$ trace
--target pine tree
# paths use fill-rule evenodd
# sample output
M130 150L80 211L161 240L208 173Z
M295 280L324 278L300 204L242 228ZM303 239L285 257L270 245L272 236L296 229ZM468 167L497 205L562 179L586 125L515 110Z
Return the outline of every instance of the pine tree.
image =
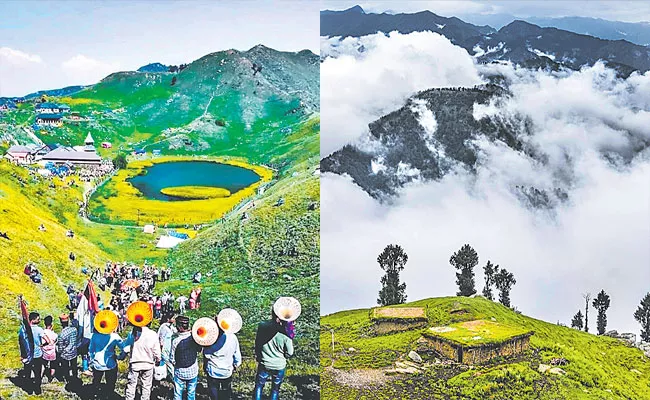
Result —
M516 285L516 280L513 274L505 269L502 269L495 273L495 284L500 293L499 294L499 302L507 307L511 307L510 300L510 293L512 286Z
M648 293L641 301L640 305L637 309L634 314L634 318L641 324L641 340L646 342L650 342L650 293Z
M405 293L406 287L406 283L400 283L399 274L403 269L408 260L408 256L404 251L401 246L392 244L385 247L382 253L377 258L380 268L386 272L381 279L382 288L379 293L378 304L384 306L388 305L401 304L405 302L407 297Z
M458 271L456 274L456 282L459 288L457 295L469 297L476 293L473 268L478 264L478 253L468 244L464 244L461 249L452 255L449 262Z
M494 266L489 260L484 268L485 284L482 294L488 299L493 300L492 286L495 284L494 277L496 271L498 271L499 266Z
M583 326L583 316L581 311L579 310L574 316L571 323L571 327L580 330L582 330Z
M605 293L604 290L601 290L593 301L592 304L594 308L598 311L597 320L597 329L599 336L605 333L607 322L606 312L610 305L610 296Z

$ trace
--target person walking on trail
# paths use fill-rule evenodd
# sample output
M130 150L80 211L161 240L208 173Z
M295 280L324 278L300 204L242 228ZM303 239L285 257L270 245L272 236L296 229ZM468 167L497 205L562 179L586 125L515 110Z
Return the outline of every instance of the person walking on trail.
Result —
M57 340L56 349L61 378L68 382L72 380L77 380L78 367L77 360L77 330L74 326L69 326L69 314L62 314L59 318L62 328Z
M232 377L237 368L241 365L242 361L240 348L237 336L235 334L225 333L219 326L219 336L217 340L213 345L203 348L204 362L204 370L206 375L210 397L213 400L230 400L232 396Z
M30 383L30 391L37 395L41 394L43 360L42 337L44 333L43 329L39 326L40 320L40 315L35 312L31 312L28 317L31 327L33 338L27 345L33 350L33 356L31 358L23 358L22 361L25 365L26 378ZM32 375L34 376L32 381Z
M284 378L288 358L292 356L294 352L293 341L285 332L285 328L280 320L272 310L271 319L260 323L258 326L255 343L255 353L258 364L254 394L254 400L262 400L262 393L266 382L270 379L272 383L271 400L278 400L280 388Z
M130 345L130 363L128 373L128 379L125 396L125 400L134 400L138 384L141 383L141 400L150 400L151 392L153 382L154 368L161 360L161 351L160 344L157 333L146 326L142 327L138 327L134 326L124 344L124 348Z
M42 338L43 342L43 354L44 376L48 378L48 383L52 381L54 377L56 358L56 344L58 336L53 330L53 320L52 316L45 316L44 321L45 327Z
M185 312L186 308L186 303L188 299L186 296L182 295L175 300L179 303L179 312L182 316Z
M166 312L163 316L161 324L158 331L158 335L161 346L162 360L166 366L169 376L173 378L173 365L170 359L170 356L173 336L178 332L174 326L175 320L173 313Z
M124 342L120 336L114 332L108 333L101 333L95 330L92 335L89 347L89 354L93 371L92 390L97 394L102 394L104 398L111 398L115 397L115 388L118 372L117 359L123 359L126 354L123 352ZM105 390L100 391L99 386L103 377L105 377L106 386ZM115 351L119 348L121 352L119 358Z
M198 381L198 362L197 355L201 351L201 347L194 340L191 334L189 323L189 318L185 316L178 316L176 319L176 324L179 334L172 342L170 357L171 362L174 367L174 375L173 379L174 385L174 400L182 400L184 392L187 392L187 400L195 400L196 388Z

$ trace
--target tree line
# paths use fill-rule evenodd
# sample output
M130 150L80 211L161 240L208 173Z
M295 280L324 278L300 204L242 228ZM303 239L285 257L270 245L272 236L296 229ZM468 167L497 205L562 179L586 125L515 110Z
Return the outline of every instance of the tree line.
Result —
M405 303L407 299L406 290L406 283L400 281L400 275L408 261L408 256L402 247L396 244L388 244L377 258L378 266L386 273L380 278L381 287L377 301L380 306L396 305ZM469 244L465 244L457 251L450 256L449 263L456 271L457 296L469 297L477 294L474 270L479 263L478 253ZM485 282L482 292L483 297L494 301L496 291L498 295L498 301L507 307L511 307L510 291L516 283L514 274L488 260L483 269ZM607 314L611 301L610 296L602 289L592 301L590 292L582 295L585 300L584 316L581 309L573 316L571 326L579 330L589 331L588 321L590 301L592 306L597 312L596 322L598 334L602 335L606 332L607 322ZM634 318L641 324L641 339L646 342L650 342L650 292L641 301L640 305L634 313Z
M377 303L382 306L401 304L405 303L407 298L406 291L406 283L400 281L399 275L403 271L409 257L401 246L394 244L388 244L378 256L377 261L381 269L385 272L380 281L382 286L379 292ZM475 275L474 270L479 263L478 253L469 244L465 244L450 257L449 263L456 271L456 283L458 287L457 296L471 297L477 293L475 285ZM483 288L482 295L490 300L494 300L494 289L498 292L498 301L507 307L511 307L510 292L516 281L514 274L488 260L484 268L485 283Z
M640 304L634 313L634 318L641 326L641 341L650 342L650 293L647 293L641 301ZM610 305L610 296L602 289L592 301L591 305L597 312L597 332L600 336L606 332L607 322L607 317L606 313ZM585 309L584 316L580 309L573 317L571 323L571 327L582 331L589 332L588 314L591 297L591 293L585 293L581 296L585 299Z

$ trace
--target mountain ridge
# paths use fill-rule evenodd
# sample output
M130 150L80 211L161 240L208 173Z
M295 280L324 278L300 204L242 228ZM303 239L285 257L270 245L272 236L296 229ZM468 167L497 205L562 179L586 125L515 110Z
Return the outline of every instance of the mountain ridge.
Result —
M406 14L365 14L353 13L345 12L321 14L321 36L357 37L380 32L387 34L392 31L403 33L428 30L438 33L446 37L454 44L464 48L471 54L477 53L477 49L483 49L483 54L475 54L480 62L487 63L497 60L509 60L517 64L548 64L567 67L576 70L585 65L592 65L599 60L604 60L619 69L621 74L626 77L634 70L642 72L650 70L650 48L624 40L609 40L556 28L545 28L523 20L516 20L502 27L498 31L488 26L479 26L468 23L456 17L442 17L428 11ZM488 48L497 49L488 53Z

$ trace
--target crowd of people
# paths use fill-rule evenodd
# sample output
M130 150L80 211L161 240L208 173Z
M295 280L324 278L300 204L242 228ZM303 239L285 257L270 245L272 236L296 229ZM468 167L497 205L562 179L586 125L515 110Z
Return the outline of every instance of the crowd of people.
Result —
M114 171L114 166L110 160L105 160L99 165L86 165L82 167L77 167L77 173L82 181L86 182L90 182L94 180L101 180Z
M108 262L103 271L97 270L91 277L102 290L110 290L112 297L107 306L97 294L98 312L94 319L94 328L89 338L84 333L84 323L79 321L75 312L84 294L68 286L69 312L59 315L60 329L56 333L53 316L45 316L42 329L40 316L36 311L29 314L30 335L23 326L19 333L19 344L24 368L19 375L27 381L28 393L41 394L42 379L57 380L81 387L80 374L92 375L92 382L86 389L97 398L117 398L115 390L118 375L118 361L128 359L129 364L124 395L125 400L135 400L136 388L140 388L140 399L149 400L155 383L166 380L173 382L173 393L165 398L195 400L199 376L199 354L203 356L203 369L210 399L231 399L233 374L242 363L242 355L233 322L215 316L213 326L200 327L197 332L213 330L215 342L207 343L199 336L193 334L189 317L184 315L186 302L192 310L200 308L201 288L195 287L188 298L182 295L177 298L169 291L158 297L151 294L157 282L169 278L169 271L145 264L142 268L124 263ZM267 381L271 382L271 400L277 400L285 372L287 359L293 355L294 319L280 318L276 311L272 311L271 319L259 324L255 344L255 357L258 363L253 399L261 400L263 389ZM151 327L153 320L159 320L159 327L156 333ZM144 311L134 317L133 310L137 305ZM104 389L99 389L102 379L105 383ZM194 323L204 323L204 317ZM238 317L241 328L241 317L235 312Z
M97 270L92 272L92 276L97 282L97 286L103 291L110 290L111 298L107 306L98 294L98 302L101 310L106 309L114 311L118 318L120 331L127 325L126 316L126 309L131 303L140 300L148 303L154 312L154 318L161 320L164 313L174 313L185 314L188 297L182 295L177 298L169 291L165 291L162 295L158 296L152 294L157 283L169 280L171 276L171 269L158 267L154 265L149 265L145 262L142 267L133 264L125 263L107 262L103 271ZM84 292L76 290L73 285L68 285L67 290L70 311L76 309ZM196 309L200 303L201 287L196 287L191 290L189 301L191 309ZM83 273L91 276L91 271L86 268L82 268Z

